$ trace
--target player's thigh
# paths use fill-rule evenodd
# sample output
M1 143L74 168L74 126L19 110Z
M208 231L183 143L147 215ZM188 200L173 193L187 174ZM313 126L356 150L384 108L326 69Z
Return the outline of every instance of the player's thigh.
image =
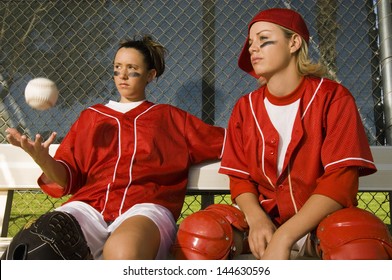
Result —
M121 223L112 233L106 242L104 247L104 251L103 255L105 259L155 259L160 245L160 231L154 222L148 217L140 215L136 215L128 218Z

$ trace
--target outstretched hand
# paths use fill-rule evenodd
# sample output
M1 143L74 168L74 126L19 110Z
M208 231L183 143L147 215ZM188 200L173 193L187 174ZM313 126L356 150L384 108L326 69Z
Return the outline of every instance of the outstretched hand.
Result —
M7 141L12 145L20 147L32 157L39 165L44 164L49 155L49 147L54 141L56 137L57 133L53 132L45 142L40 134L37 134L34 141L28 138L27 136L20 133L14 128L7 128L6 131L7 135L6 136Z

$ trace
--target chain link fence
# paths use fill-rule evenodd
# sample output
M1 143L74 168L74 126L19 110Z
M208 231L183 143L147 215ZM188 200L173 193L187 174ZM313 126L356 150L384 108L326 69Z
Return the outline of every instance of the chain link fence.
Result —
M245 39L248 21L261 9L276 7L286 7L298 10L304 17L311 32L310 53L315 60L321 60L329 67L330 76L343 83L354 95L371 145L385 145L383 105L379 56L377 16L377 5L373 0L353 1L349 0L289 1L256 0L244 1L215 0L195 1L106 0L62 1L36 0L22 1L0 0L0 143L6 143L5 132L6 127L15 127L31 137L38 133L46 137L53 131L59 133L56 142L60 142L81 111L91 105L117 99L118 95L112 80L112 62L119 41L137 34L150 34L168 49L166 71L159 79L149 85L147 97L151 102L172 104L192 113L209 123L225 127L237 98L257 87L255 80L244 73L237 66L237 59ZM48 111L37 111L28 107L24 99L24 90L28 81L37 77L47 77L56 82L61 94L56 106ZM385 193L359 194L360 205L377 213L386 223L390 223L389 194ZM231 198L227 194L220 196L189 196L184 205L184 213L196 212L203 204L203 200L229 203ZM30 203L25 207L32 207L37 204ZM38 199L32 194L33 201Z

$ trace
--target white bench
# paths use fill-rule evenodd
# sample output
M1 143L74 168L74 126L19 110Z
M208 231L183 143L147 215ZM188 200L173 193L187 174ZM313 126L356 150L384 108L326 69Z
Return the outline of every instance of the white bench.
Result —
M0 232L3 232L4 225L10 214L7 210L7 200L9 191L16 190L40 190L36 182L38 177L41 173L40 169L31 158L30 156L21 149L8 144L0 144ZM229 193L229 181L227 176L217 173L221 162L210 162L191 167L189 175L188 194L217 193ZM378 170L375 174L369 176L361 177L359 191L380 192L392 192L392 146L373 146L371 148ZM9 237L0 237L0 257L12 239ZM51 145L50 153L53 155L59 145Z

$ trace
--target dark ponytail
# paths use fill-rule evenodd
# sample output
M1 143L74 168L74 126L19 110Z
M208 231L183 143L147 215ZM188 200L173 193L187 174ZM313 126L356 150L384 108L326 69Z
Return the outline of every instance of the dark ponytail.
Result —
M155 69L157 73L156 78L162 75L165 69L165 58L164 58L166 50L161 44L153 40L153 38L149 35L143 35L142 38L138 39L135 37L131 40L125 40L120 42L119 49L124 48L132 48L136 49L142 53L144 57L148 70Z

